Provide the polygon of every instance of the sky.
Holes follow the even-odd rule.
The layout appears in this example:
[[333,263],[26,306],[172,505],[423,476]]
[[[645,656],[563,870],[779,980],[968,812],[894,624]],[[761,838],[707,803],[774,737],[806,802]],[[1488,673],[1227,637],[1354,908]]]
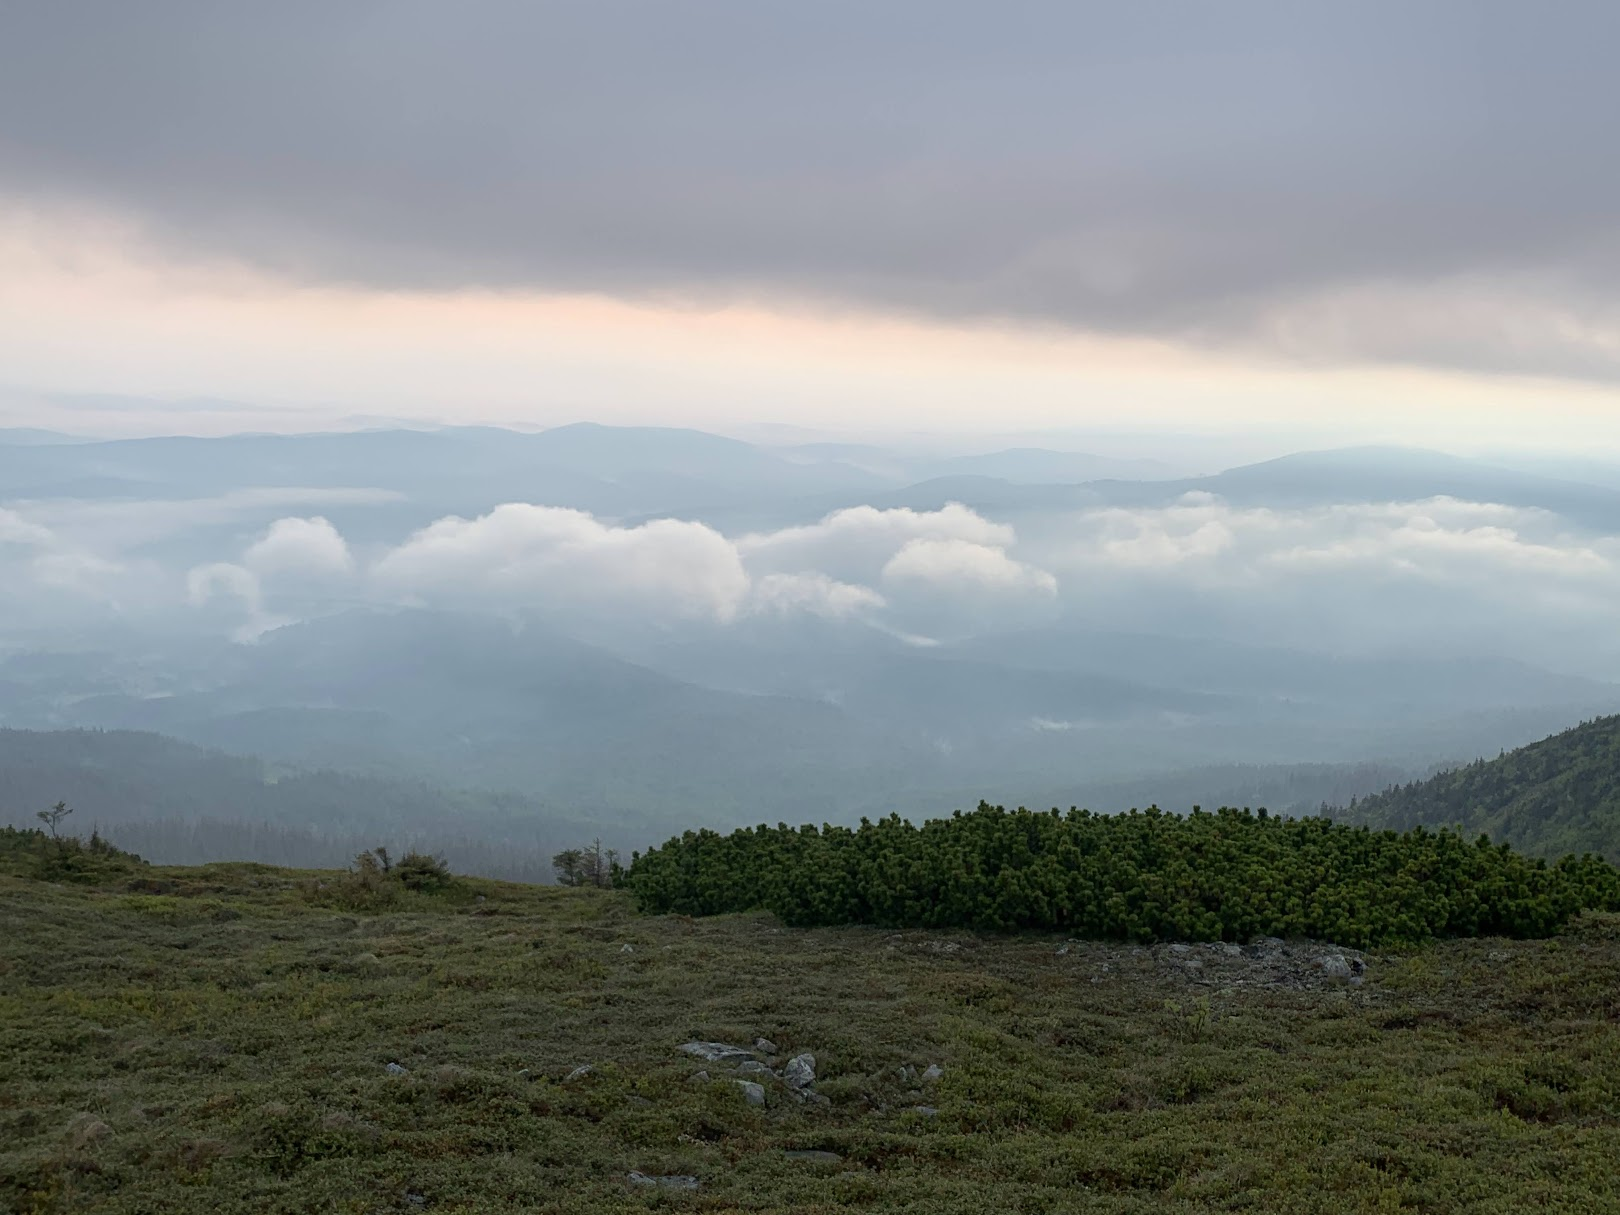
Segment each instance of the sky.
[[774,422],[834,433],[1249,433],[1274,446],[1375,441],[1470,449],[1620,450],[1620,161],[1607,154],[1620,88],[1610,64],[1620,13],[1611,3],[1232,3],[621,3],[100,3],[60,0],[0,9],[0,424],[112,434],[340,429],[393,419],[543,426],[584,419],[744,429]]

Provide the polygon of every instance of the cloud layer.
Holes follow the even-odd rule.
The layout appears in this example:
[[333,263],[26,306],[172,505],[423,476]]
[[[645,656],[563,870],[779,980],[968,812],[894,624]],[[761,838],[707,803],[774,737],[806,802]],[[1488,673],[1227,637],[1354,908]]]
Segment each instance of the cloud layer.
[[[955,503],[934,511],[861,507],[837,511],[812,524],[730,536],[702,522],[665,518],[628,526],[569,509],[510,502],[474,518],[448,517],[391,540],[354,545],[323,515],[287,515],[243,532],[223,547],[201,532],[209,558],[177,563],[153,533],[158,518],[183,528],[183,510],[133,510],[126,528],[101,527],[96,511],[24,502],[0,509],[0,646],[121,625],[249,639],[281,624],[358,605],[421,605],[526,617],[605,640],[632,629],[724,631],[751,622],[877,630],[919,641],[948,641],[1040,625],[1061,617],[1084,629],[1168,634],[1348,654],[1507,655],[1571,672],[1620,678],[1620,648],[1611,625],[1620,594],[1620,536],[1582,532],[1548,510],[1445,498],[1287,508],[1240,506],[1201,492],[1160,506],[1031,513],[1012,526]],[[191,517],[213,520],[222,507],[213,502]]]
[[42,207],[82,206],[129,218],[170,249],[241,256],[311,280],[454,288],[476,285],[698,300],[810,300],[940,316],[1002,319],[1251,347],[1306,360],[1385,360],[1614,379],[1620,372],[1620,162],[1604,154],[1620,93],[1609,55],[1620,34],[1620,8],[1591,0],[1560,5],[1557,18],[1509,0],[1309,5],[967,3],[559,5],[487,0],[457,6],[98,4],[9,5],[0,20],[0,196]]

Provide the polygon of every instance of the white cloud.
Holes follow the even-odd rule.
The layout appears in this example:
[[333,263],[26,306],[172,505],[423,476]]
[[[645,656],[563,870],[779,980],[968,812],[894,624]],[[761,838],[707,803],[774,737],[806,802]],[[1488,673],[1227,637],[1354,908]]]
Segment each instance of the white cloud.
[[342,577],[352,573],[354,565],[347,543],[329,521],[323,517],[302,518],[290,517],[275,521],[263,537],[248,548],[243,555],[243,564],[264,579],[287,575],[300,580]]
[[1087,511],[1068,517],[1033,554],[1061,575],[1068,606],[1100,627],[1214,636],[1335,651],[1478,652],[1515,656],[1569,670],[1588,670],[1589,661],[1620,662],[1606,625],[1620,596],[1620,538],[1573,535],[1565,521],[1549,511],[1450,498],[1298,508],[1241,507],[1204,494],[1162,507]]
[[854,582],[873,582],[896,552],[912,540],[956,540],[996,548],[1007,548],[1017,541],[1012,527],[987,520],[963,504],[953,502],[936,511],[919,511],[909,508],[881,509],[867,505],[835,511],[814,524],[743,536],[736,542],[739,550],[756,570],[790,572],[817,570]]
[[57,541],[51,530],[26,518],[14,510],[0,507],[0,544],[33,547],[44,547],[52,545]]
[[480,602],[488,606],[537,609],[586,608],[629,610],[655,617],[733,619],[749,594],[750,579],[733,544],[718,532],[700,523],[663,519],[628,528],[605,524],[583,511],[516,503],[504,505],[477,519],[444,518],[422,530],[382,558],[371,571],[378,586],[430,602]]
[[836,581],[822,573],[804,574],[769,574],[755,580],[750,606],[756,612],[788,615],[802,612],[830,619],[842,619],[873,614],[887,605],[881,594],[869,587]]
[[916,539],[907,542],[884,566],[881,576],[885,584],[913,583],[941,590],[963,587],[1049,596],[1057,593],[1057,581],[1049,572],[1013,559],[1001,548],[959,539]]
[[1598,542],[1571,537],[1558,517],[1547,511],[1439,497],[1422,501],[1337,505],[1295,509],[1237,507],[1202,493],[1166,507],[1088,511],[1070,520],[1070,538],[1046,558],[1062,566],[1119,572],[1158,571],[1198,584],[1225,584],[1314,572],[1407,577],[1438,583],[1489,581],[1508,571],[1581,579],[1611,577],[1617,570]]

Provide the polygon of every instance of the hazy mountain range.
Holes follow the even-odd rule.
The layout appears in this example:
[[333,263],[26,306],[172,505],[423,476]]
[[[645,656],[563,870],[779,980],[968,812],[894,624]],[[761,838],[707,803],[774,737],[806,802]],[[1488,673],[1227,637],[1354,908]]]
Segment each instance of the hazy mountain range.
[[[1191,478],[1167,465],[1034,448],[951,454],[851,443],[760,445],[693,431],[577,425],[531,434],[483,428],[102,441],[0,431],[0,726],[151,731],[294,770],[327,770],[457,790],[446,813],[488,836],[477,791],[510,794],[531,818],[584,826],[629,844],[687,825],[937,813],[978,800],[1095,806],[1279,798],[1296,807],[1351,797],[1620,708],[1620,650],[1608,621],[1620,576],[1620,487],[1436,453],[1378,447],[1302,454]],[[21,816],[45,790],[11,784],[0,808]],[[201,817],[282,816],[257,799]]]

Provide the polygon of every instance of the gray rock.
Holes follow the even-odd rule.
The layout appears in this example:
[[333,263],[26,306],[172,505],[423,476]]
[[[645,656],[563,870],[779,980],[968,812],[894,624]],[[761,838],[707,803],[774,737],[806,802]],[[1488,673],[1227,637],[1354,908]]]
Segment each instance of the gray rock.
[[395,1062],[390,1062],[386,1064],[385,1070],[389,1076],[403,1076],[409,1074],[407,1069]]
[[787,1150],[784,1154],[786,1159],[810,1163],[817,1163],[834,1164],[841,1163],[843,1158],[838,1153],[822,1150]]
[[937,1108],[926,1105],[919,1105],[911,1107],[911,1111],[925,1117],[931,1118],[937,1116],[939,1112]]
[[926,1082],[935,1081],[939,1080],[943,1074],[943,1070],[938,1064],[932,1064],[921,1074],[921,1079]]
[[897,1076],[902,1080],[910,1082],[915,1080],[917,1076],[917,1070],[910,1064],[901,1066],[896,1069]]
[[753,1047],[756,1052],[767,1055],[773,1055],[778,1052],[778,1048],[775,1043],[762,1037],[755,1040]]
[[595,1070],[593,1065],[586,1064],[575,1068],[565,1077],[565,1083],[569,1083],[581,1080],[595,1073]]
[[628,1175],[629,1182],[633,1185],[645,1187],[654,1187],[682,1191],[696,1191],[700,1183],[694,1175],[670,1175],[658,1176],[648,1175],[632,1170]]
[[738,1065],[737,1070],[740,1074],[749,1075],[763,1074],[768,1075],[773,1074],[767,1065],[757,1060],[749,1059]]
[[1242,947],[1234,943],[1226,943],[1221,946],[1221,951],[1229,957],[1241,957],[1243,953]]
[[1168,946],[1168,952],[1175,955],[1184,955],[1193,952],[1193,946],[1183,943],[1173,943]]
[[742,1048],[719,1042],[694,1042],[683,1043],[679,1048],[683,1052],[696,1056],[706,1062],[716,1063],[739,1062],[753,1057],[753,1052]]
[[813,1054],[806,1052],[793,1057],[784,1067],[783,1076],[787,1084],[794,1089],[804,1089],[813,1084],[816,1078],[816,1061]]
[[634,949],[633,945],[627,943],[622,945],[620,951],[623,954],[634,954]]
[[1352,977],[1352,971],[1348,961],[1342,954],[1332,954],[1320,959],[1319,965],[1325,975],[1330,981],[1337,982],[1349,983]]
[[766,1092],[763,1086],[759,1083],[743,1080],[732,1081],[741,1088],[745,1099],[750,1105],[763,1106],[766,1102]]
[[707,1082],[710,1078],[709,1073],[705,1070],[701,1070],[689,1077],[689,1082]]
[[1070,951],[1070,947],[1067,943],[1058,947],[1055,954],[1059,956],[1067,955]]
[[407,1192],[404,1196],[406,1202],[410,1205],[414,1207],[420,1208],[425,1206],[427,1201],[426,1196],[422,1194],[414,1192]]

